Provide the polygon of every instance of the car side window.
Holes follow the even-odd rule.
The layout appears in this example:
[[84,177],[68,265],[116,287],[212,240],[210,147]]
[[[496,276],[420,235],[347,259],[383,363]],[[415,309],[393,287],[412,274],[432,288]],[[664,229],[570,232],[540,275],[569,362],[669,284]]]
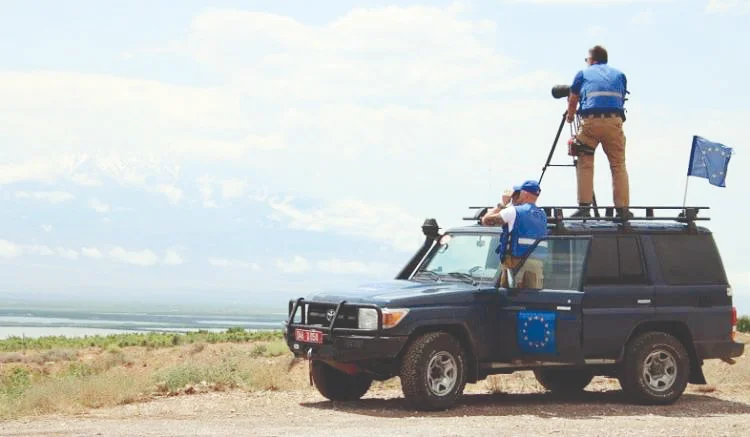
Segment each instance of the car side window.
[[631,236],[598,236],[593,239],[591,246],[591,254],[588,262],[586,278],[586,285],[600,285],[643,284],[648,281],[643,267],[642,252],[637,237]]
[[673,235],[655,235],[653,239],[657,257],[665,280],[669,285],[700,285],[727,284],[727,279],[723,265],[713,238],[710,234],[677,234]]
[[590,240],[582,238],[557,238],[541,240],[525,260],[522,266],[515,274],[515,288],[560,290],[567,290],[580,291],[582,286],[584,266],[588,250]]

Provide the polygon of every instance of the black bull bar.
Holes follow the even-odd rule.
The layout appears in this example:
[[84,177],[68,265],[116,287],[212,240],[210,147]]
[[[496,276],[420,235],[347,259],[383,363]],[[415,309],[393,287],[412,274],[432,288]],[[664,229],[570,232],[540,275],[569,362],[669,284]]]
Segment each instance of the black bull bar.
[[[324,334],[323,343],[331,343],[333,339],[336,335],[365,335],[377,337],[381,336],[383,329],[383,315],[382,310],[379,306],[372,304],[354,304],[348,303],[344,300],[336,304],[335,311],[328,326],[313,325],[309,325],[307,319],[307,314],[303,307],[311,304],[318,305],[330,305],[333,303],[327,302],[306,301],[303,297],[298,299],[289,301],[289,316],[284,323],[286,329],[287,340],[296,341],[294,334],[294,329],[305,329],[319,331]],[[336,324],[339,318],[339,315],[344,307],[359,309],[363,308],[376,310],[377,316],[377,329],[344,328],[337,328]],[[301,310],[300,317],[300,323],[294,323],[295,318],[298,310]]]

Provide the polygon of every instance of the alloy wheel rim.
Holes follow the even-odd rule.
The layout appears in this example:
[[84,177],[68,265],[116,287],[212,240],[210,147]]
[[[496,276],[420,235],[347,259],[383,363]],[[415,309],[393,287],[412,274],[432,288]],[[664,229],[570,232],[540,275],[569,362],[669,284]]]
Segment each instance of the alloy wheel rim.
[[434,355],[429,362],[427,372],[428,387],[431,393],[437,396],[444,396],[451,392],[457,383],[458,375],[458,367],[455,358],[447,352],[442,351]]
[[650,353],[643,362],[643,378],[647,385],[653,390],[657,392],[663,392],[669,390],[674,384],[677,374],[677,361],[672,353],[663,349],[659,349]]

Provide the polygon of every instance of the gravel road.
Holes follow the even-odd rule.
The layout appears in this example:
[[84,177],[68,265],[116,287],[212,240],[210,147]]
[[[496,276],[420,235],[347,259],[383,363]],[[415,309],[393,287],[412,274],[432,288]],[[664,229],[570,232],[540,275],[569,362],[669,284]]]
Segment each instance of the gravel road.
[[674,405],[663,407],[647,407],[628,404],[617,389],[588,391],[574,398],[562,399],[543,393],[511,393],[491,394],[480,390],[466,394],[456,408],[444,412],[420,413],[407,408],[399,392],[391,389],[375,390],[360,401],[348,403],[330,403],[313,391],[247,393],[238,391],[163,398],[149,402],[93,411],[76,416],[45,416],[0,423],[0,436],[229,436],[238,435],[261,436],[352,436],[377,434],[388,436],[475,436],[479,435],[528,436],[532,435],[617,436],[733,436],[750,435],[750,399],[746,384],[721,387],[710,393],[700,393],[691,389]]

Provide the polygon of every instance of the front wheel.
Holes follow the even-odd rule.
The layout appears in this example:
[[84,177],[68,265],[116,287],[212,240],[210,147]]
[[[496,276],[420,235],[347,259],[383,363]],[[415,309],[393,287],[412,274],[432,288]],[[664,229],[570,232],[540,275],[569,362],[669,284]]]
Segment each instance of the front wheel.
[[456,337],[444,332],[432,332],[420,336],[411,343],[404,354],[401,366],[400,377],[403,392],[406,399],[412,406],[419,410],[437,410],[450,408],[463,391],[466,381],[466,357],[462,347]]
[[650,332],[638,336],[628,344],[621,374],[619,379],[623,390],[630,398],[639,403],[648,404],[670,404],[676,401],[683,393],[687,385],[690,372],[690,359],[687,351],[683,344],[672,335],[662,332]]
[[362,374],[351,375],[338,370],[331,366],[323,362],[315,360],[311,363],[312,369],[311,368],[312,378],[315,386],[321,394],[328,399],[334,401],[350,401],[360,399],[370,388],[372,380],[368,375]]

